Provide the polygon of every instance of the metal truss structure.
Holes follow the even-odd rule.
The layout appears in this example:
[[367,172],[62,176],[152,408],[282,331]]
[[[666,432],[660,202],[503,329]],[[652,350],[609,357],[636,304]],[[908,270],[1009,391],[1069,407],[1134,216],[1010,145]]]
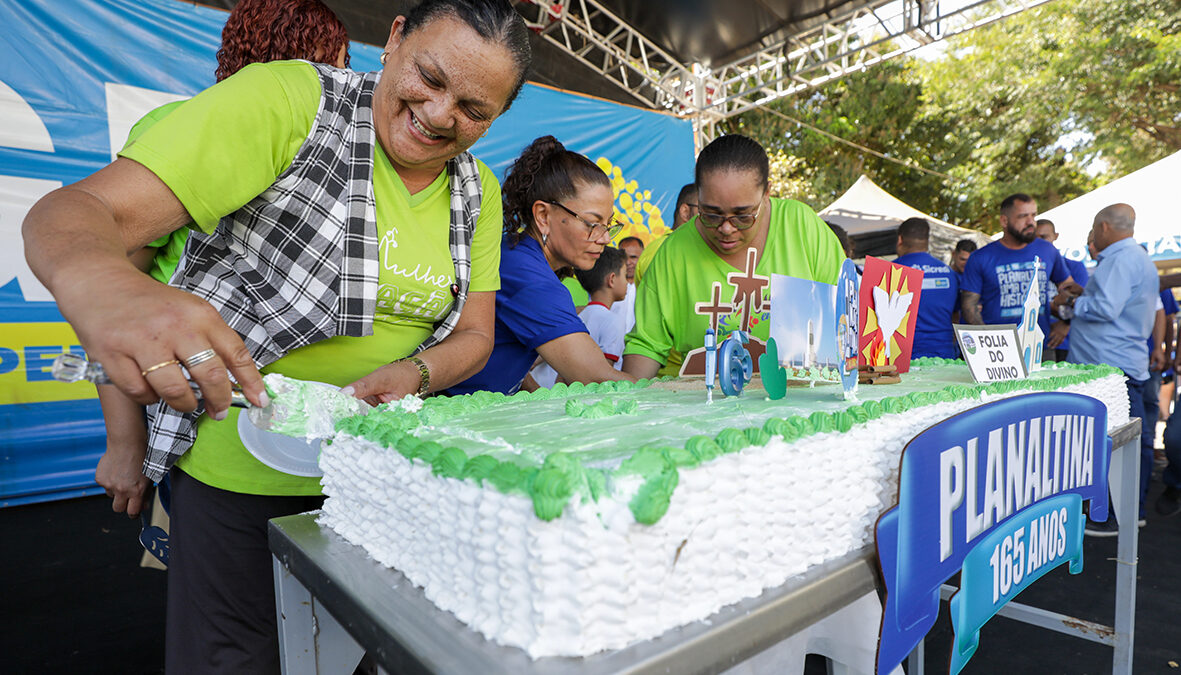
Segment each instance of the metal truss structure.
[[733,62],[712,68],[699,64],[684,64],[595,0],[520,0],[520,9],[531,29],[649,107],[663,109],[693,119],[699,145],[713,138],[716,123],[783,97],[790,96],[933,43],[1014,14],[1050,0],[869,0],[848,11]]

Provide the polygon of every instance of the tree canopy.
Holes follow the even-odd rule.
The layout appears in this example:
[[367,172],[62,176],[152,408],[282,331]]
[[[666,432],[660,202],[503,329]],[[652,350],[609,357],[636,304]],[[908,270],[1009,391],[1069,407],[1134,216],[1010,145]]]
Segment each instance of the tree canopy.
[[[774,191],[821,208],[837,197],[863,173],[906,202],[950,222],[989,231],[996,230],[996,206],[1007,193],[1024,192],[1036,196],[1043,211],[1181,149],[1181,14],[1177,0],[1058,0],[948,40],[938,55],[883,63],[820,88],[729,120],[725,131],[744,133],[760,140],[772,155]],[[943,175],[923,172],[845,145],[784,119],[784,114],[845,139]]]

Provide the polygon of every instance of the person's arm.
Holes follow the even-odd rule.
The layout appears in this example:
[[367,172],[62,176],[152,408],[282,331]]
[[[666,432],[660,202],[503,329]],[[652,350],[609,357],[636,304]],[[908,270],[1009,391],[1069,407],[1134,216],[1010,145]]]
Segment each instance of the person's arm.
[[1068,336],[1070,328],[1070,321],[1059,321],[1052,324],[1050,334],[1047,338],[1046,346],[1052,349],[1059,347]]
[[963,321],[969,324],[982,325],[984,322],[982,316],[980,305],[981,294],[968,291],[961,291],[960,298],[961,298],[960,313]]
[[99,385],[97,389],[106,429],[106,449],[96,466],[95,480],[112,500],[112,510],[116,512],[126,512],[129,517],[138,517],[144,505],[143,500],[145,492],[151,481],[141,472],[146,453],[147,433],[142,407],[112,385]]
[[538,354],[559,374],[560,380],[569,383],[576,382],[587,383],[620,380],[635,381],[635,377],[625,372],[616,370],[604,356],[603,352],[587,332],[574,332],[551,340],[537,347]]
[[[454,331],[438,344],[417,354],[430,371],[429,392],[441,390],[463,381],[480,371],[486,363],[493,347],[495,307],[495,291],[471,292]],[[384,366],[341,390],[375,405],[395,400],[418,391],[422,379],[418,366],[409,360],[400,359]]]
[[188,293],[159,284],[134,267],[127,256],[157,238],[184,226],[191,218],[177,197],[156,175],[137,162],[121,158],[91,176],[45,195],[29,212],[23,224],[26,257],[32,270],[53,294],[59,308],[75,330],[91,358],[101,362],[114,383],[137,403],[147,404],[161,398],[178,411],[194,410],[198,403],[179,367],[161,367],[145,375],[140,372],[174,359],[182,361],[210,347],[219,355],[190,370],[212,416],[223,419],[230,402],[228,368],[253,404],[266,405],[267,401],[260,376],[243,342],[208,302]]
[[623,358],[623,372],[628,373],[637,380],[643,379],[655,378],[663,364],[649,357],[638,354],[626,354]]
[[1164,350],[1165,330],[1166,319],[1165,314],[1163,309],[1157,309],[1155,313],[1154,326],[1152,332],[1153,347],[1150,352],[1149,369],[1153,371],[1161,371],[1165,370],[1166,354]]

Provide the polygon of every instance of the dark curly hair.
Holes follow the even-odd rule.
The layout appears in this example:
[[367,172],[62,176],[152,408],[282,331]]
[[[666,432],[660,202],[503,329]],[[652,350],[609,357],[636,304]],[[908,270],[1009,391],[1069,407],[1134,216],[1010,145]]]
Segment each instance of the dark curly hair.
[[576,183],[611,185],[606,173],[586,156],[567,150],[555,137],[547,135],[534,140],[513,163],[507,172],[502,186],[504,229],[514,247],[518,243],[522,233],[540,240],[536,225],[533,221],[532,208],[537,201],[561,202],[575,196],[577,189]]
[[345,65],[349,64],[347,30],[334,13],[320,0],[241,0],[230,13],[222,32],[222,44],[217,53],[218,66],[216,72],[217,82],[223,80],[249,64],[291,59],[316,60],[333,63],[342,46],[346,48]]
[[519,93],[529,73],[532,58],[529,31],[523,19],[508,0],[425,0],[406,13],[402,36],[408,36],[415,31],[439,18],[446,17],[457,19],[467,25],[484,40],[499,44],[507,48],[519,73],[502,112],[508,109]]

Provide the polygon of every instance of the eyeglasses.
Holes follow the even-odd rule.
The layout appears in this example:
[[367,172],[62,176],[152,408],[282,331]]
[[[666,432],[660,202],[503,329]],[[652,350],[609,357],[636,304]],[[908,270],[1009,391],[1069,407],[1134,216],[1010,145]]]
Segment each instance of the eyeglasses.
[[610,217],[607,224],[595,223],[590,222],[583,218],[568,207],[558,202],[542,200],[547,203],[561,208],[579,221],[588,228],[588,233],[587,240],[592,241],[599,240],[605,233],[611,240],[623,229],[624,225],[615,220],[614,215]]
[[726,215],[699,209],[697,219],[706,227],[712,229],[718,228],[728,221],[738,230],[745,230],[751,228],[755,223],[760,213],[762,201],[760,201],[759,205],[753,213],[748,214]]

